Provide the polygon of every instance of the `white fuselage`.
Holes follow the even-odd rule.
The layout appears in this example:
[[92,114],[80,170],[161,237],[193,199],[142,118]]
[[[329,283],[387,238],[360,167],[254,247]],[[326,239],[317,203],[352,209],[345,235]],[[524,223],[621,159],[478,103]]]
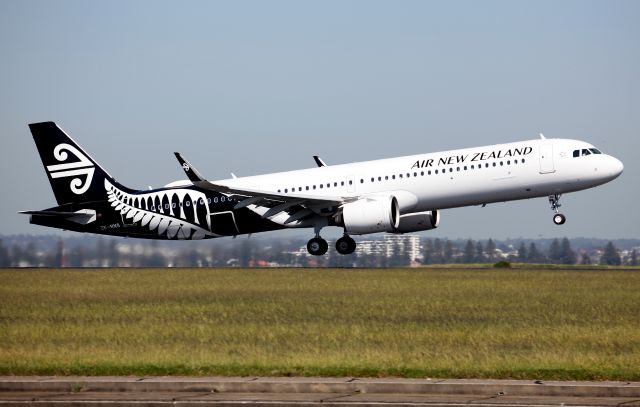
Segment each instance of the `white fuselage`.
[[574,150],[593,149],[592,145],[582,141],[565,139],[536,139],[527,141],[361,162],[215,181],[219,184],[237,188],[248,188],[284,194],[335,197],[360,197],[373,194],[392,193],[397,196],[401,212],[406,213],[467,206],[545,196],[582,190],[606,183],[619,176],[623,169],[622,163],[610,155],[595,153],[573,157]]

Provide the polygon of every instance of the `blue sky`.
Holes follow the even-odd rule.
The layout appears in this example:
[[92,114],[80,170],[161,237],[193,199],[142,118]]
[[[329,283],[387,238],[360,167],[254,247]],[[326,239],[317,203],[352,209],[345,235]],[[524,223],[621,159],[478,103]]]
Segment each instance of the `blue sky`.
[[375,2],[371,1],[302,2],[16,1],[0,1],[0,181],[4,191],[1,216],[2,233],[49,233],[53,230],[30,225],[18,210],[47,208],[55,203],[26,123],[54,119],[120,181],[131,187],[159,186],[183,177],[172,151],[180,151],[210,179],[312,167],[312,154],[320,154],[327,163],[339,163],[536,138],[540,130],[548,137],[584,139],[624,161],[626,173],[606,186],[562,197],[568,224],[556,228],[545,199],[445,211],[436,236],[486,238],[555,236],[638,237],[638,152],[640,145],[640,1]]

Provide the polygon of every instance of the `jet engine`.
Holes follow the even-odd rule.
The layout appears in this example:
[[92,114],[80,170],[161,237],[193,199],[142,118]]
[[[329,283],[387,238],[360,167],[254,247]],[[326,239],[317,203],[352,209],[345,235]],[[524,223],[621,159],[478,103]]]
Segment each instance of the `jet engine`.
[[432,211],[430,211],[411,213],[400,216],[399,225],[392,233],[406,233],[429,230],[437,228],[439,226],[440,218],[440,213],[437,209]]
[[341,223],[343,224],[347,233],[355,235],[383,232],[393,232],[398,228],[400,219],[400,213],[397,199],[392,195],[371,195],[358,200],[354,202],[347,203],[343,207]]

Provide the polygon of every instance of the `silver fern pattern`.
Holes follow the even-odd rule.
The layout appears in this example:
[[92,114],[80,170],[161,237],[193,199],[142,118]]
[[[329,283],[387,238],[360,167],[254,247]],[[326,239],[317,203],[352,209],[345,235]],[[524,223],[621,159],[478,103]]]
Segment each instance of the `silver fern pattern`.
[[188,189],[176,189],[139,194],[129,194],[115,187],[109,180],[105,179],[105,187],[110,205],[125,218],[142,227],[148,227],[150,231],[157,231],[159,236],[165,235],[169,239],[177,239],[198,240],[207,237],[216,237],[221,236],[211,232],[211,215],[206,194],[197,191]]

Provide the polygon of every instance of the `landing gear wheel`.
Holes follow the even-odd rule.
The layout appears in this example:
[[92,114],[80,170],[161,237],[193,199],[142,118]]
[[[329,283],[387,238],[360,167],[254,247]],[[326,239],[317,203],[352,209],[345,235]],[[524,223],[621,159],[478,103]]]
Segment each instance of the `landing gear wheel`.
[[356,242],[349,236],[345,235],[336,241],[335,247],[337,252],[340,254],[345,255],[351,254],[355,251],[356,247]]
[[553,222],[557,225],[561,225],[565,223],[566,221],[566,219],[565,215],[558,213],[553,216]]
[[327,252],[328,248],[328,243],[323,239],[319,237],[316,237],[309,240],[307,244],[307,249],[310,254],[318,256],[323,255]]

